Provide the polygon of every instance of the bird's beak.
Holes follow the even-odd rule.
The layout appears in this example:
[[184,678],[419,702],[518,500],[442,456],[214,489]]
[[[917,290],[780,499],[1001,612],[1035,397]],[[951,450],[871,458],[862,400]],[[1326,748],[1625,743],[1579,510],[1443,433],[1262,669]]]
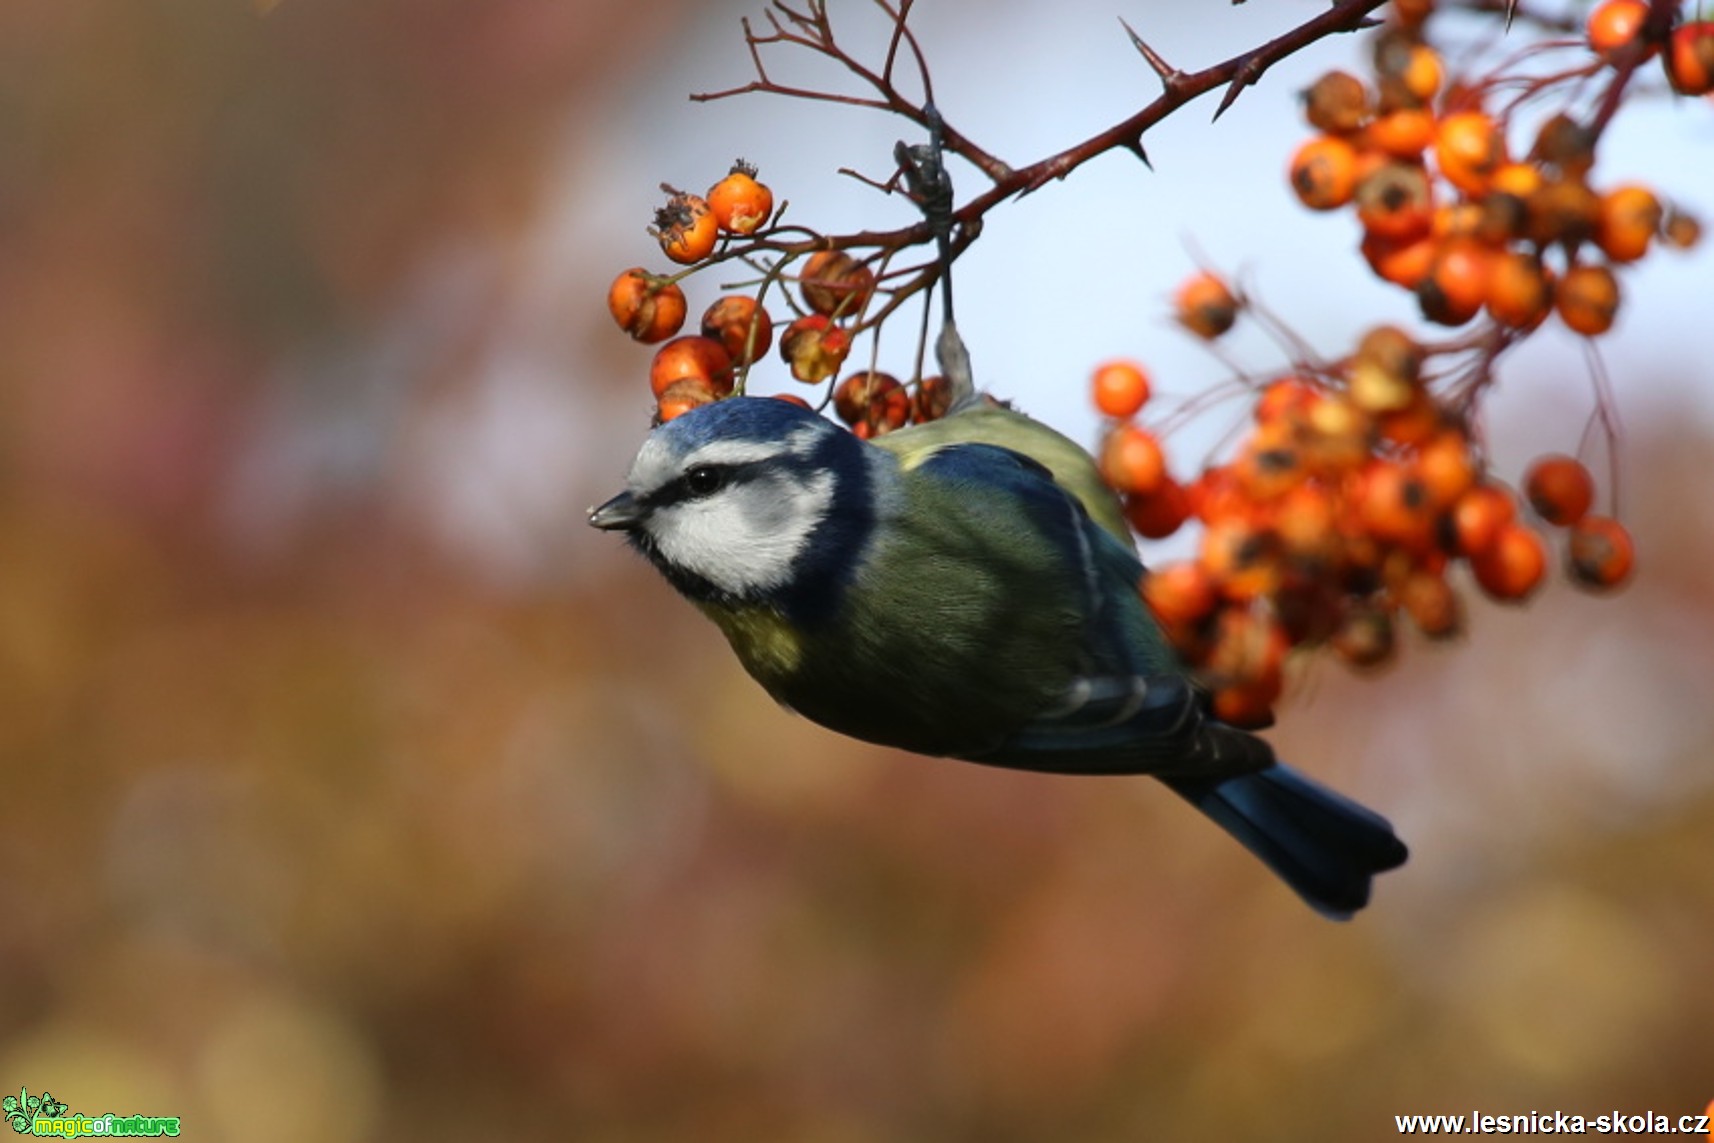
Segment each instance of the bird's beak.
[[631,530],[638,526],[646,514],[643,507],[630,491],[620,493],[601,505],[589,511],[588,522],[594,527],[604,530]]

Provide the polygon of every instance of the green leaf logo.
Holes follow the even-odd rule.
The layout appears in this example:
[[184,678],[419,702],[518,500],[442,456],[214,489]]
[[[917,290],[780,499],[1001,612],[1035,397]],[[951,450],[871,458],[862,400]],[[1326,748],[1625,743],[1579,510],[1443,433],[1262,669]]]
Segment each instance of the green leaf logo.
[[68,1109],[66,1104],[58,1101],[46,1090],[39,1097],[28,1094],[27,1088],[21,1087],[17,1096],[8,1095],[0,1099],[0,1112],[5,1115],[9,1126],[16,1132],[22,1134],[31,1132],[34,1118],[40,1117],[57,1118],[64,1116]]

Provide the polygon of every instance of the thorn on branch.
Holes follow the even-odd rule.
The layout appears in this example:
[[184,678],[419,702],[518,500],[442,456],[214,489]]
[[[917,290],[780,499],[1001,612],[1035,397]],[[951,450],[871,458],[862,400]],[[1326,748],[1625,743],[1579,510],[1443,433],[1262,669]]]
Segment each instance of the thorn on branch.
[[1165,61],[1163,57],[1141,38],[1135,30],[1121,16],[1120,23],[1125,29],[1134,47],[1143,57],[1162,83],[1164,89],[1171,93],[1183,78],[1183,73]]
[[1252,57],[1238,67],[1212,117],[1212,121],[1217,121],[1235,102],[1244,89],[1257,83],[1269,65],[1258,57]]

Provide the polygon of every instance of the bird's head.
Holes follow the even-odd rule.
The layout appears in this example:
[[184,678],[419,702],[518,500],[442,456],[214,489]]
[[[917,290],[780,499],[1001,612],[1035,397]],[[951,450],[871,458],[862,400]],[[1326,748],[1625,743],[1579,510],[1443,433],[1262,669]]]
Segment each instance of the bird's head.
[[590,512],[589,522],[598,529],[622,531],[680,592],[695,600],[723,605],[764,604],[808,618],[833,603],[833,589],[850,571],[874,527],[872,449],[825,418],[788,402],[769,398],[734,398],[702,406],[655,429],[644,441],[630,469],[625,490]]

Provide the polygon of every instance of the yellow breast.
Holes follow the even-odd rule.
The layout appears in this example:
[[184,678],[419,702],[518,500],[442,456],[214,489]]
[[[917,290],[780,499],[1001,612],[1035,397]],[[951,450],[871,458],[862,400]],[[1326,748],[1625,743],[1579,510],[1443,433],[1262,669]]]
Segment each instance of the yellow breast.
[[727,608],[711,604],[699,604],[700,609],[721,629],[748,672],[770,690],[794,675],[802,661],[802,644],[799,636],[776,611],[758,607]]

